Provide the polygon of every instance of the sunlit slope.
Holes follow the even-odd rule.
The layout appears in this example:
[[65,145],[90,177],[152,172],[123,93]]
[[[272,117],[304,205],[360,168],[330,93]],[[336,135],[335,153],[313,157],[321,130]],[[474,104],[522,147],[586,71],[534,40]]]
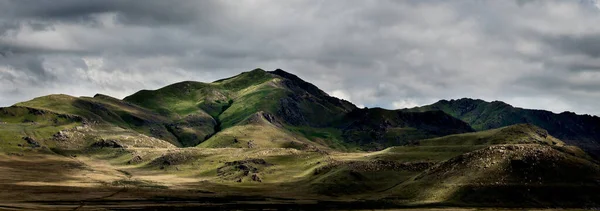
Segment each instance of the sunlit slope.
[[0,108],[0,152],[9,153],[38,152],[36,151],[48,151],[48,147],[52,147],[57,144],[53,141],[46,141],[59,131],[81,125],[82,118],[73,115],[56,113],[49,111],[31,108],[12,106],[14,107]]
[[326,125],[356,107],[348,102],[331,97],[314,86],[293,75],[280,70],[269,72],[260,69],[256,69],[230,78],[219,80],[212,83],[188,82],[177,83],[154,91],[144,90],[125,98],[125,100],[161,113],[172,115],[184,115],[200,111],[205,111],[220,121],[222,130],[239,123],[255,113],[262,111],[270,113],[288,124],[295,125],[304,125],[319,126]]
[[182,146],[186,144],[179,141],[170,128],[171,127],[176,127],[177,123],[169,118],[162,116],[143,108],[103,95],[97,95],[93,98],[87,97],[74,97],[66,95],[50,95],[33,99],[33,100],[16,104],[15,106],[31,108],[50,111],[56,113],[76,116],[81,118],[83,122],[90,126],[99,126],[110,127],[115,126],[119,128],[128,129],[164,140],[172,143],[178,146]]

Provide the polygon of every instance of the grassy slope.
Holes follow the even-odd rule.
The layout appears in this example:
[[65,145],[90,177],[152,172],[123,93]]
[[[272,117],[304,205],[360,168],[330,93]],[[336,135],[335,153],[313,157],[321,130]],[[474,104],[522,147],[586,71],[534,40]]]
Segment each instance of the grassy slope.
[[[191,115],[201,115],[210,116],[214,122],[210,124],[204,124],[206,131],[211,131],[205,136],[198,136],[194,138],[201,140],[200,143],[205,141],[212,136],[215,132],[232,127],[259,111],[272,111],[276,108],[271,101],[282,93],[267,82],[275,79],[263,70],[258,69],[249,72],[243,73],[237,76],[212,83],[188,82],[183,82],[175,84],[153,91],[144,90],[127,97],[124,100],[174,118],[181,118]],[[202,146],[221,146],[217,144],[206,143]]]
[[178,142],[175,136],[165,128],[165,124],[170,123],[169,119],[156,114],[138,106],[128,104],[116,99],[101,95],[96,95],[94,98],[84,97],[79,98],[66,95],[50,95],[33,99],[33,100],[16,104],[15,106],[31,108],[50,111],[60,114],[74,115],[82,118],[93,125],[113,125],[121,128],[133,130],[140,133],[156,137],[180,146],[182,143]]
[[212,148],[234,147],[235,148],[289,148],[304,149],[314,144],[302,136],[299,136],[286,130],[280,126],[268,121],[264,116],[265,112],[260,112],[251,116],[241,123],[228,128],[216,134],[206,141],[199,145],[199,147]]
[[562,147],[533,144],[521,144],[517,145],[496,145],[455,157],[439,164],[389,191],[388,197],[408,203],[438,203],[448,206],[502,206],[507,207],[520,206],[593,206],[600,198],[597,192],[600,188],[596,181],[600,178],[600,166],[583,157],[576,156],[564,152]]
[[45,141],[59,131],[81,125],[81,119],[74,116],[58,114],[53,112],[23,107],[14,107],[0,108],[0,151],[7,153],[17,153],[29,151],[36,151],[40,150],[39,148],[35,149],[22,138],[25,137],[30,137],[36,140],[41,146],[50,147],[54,147],[55,143],[51,141]]
[[178,117],[198,113],[209,113],[213,118],[218,118],[220,114],[230,107],[234,99],[241,96],[245,93],[252,92],[248,90],[244,90],[263,83],[273,78],[262,70],[257,69],[252,71],[243,73],[237,76],[212,83],[205,83],[188,81],[178,83],[156,90],[143,90],[125,98],[124,101],[130,102],[163,114]]

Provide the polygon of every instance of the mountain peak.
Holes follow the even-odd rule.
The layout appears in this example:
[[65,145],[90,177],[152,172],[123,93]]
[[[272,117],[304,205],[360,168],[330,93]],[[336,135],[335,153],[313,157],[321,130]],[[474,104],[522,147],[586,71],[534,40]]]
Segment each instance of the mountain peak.
[[270,72],[270,73],[278,75],[287,75],[285,74],[294,75],[290,73],[278,68],[279,69],[275,69],[275,70]]
[[270,73],[277,76],[281,77],[288,80],[285,83],[288,87],[292,89],[299,88],[304,90],[311,94],[312,94],[316,96],[329,96],[328,94],[324,92],[314,85],[310,83],[305,81],[299,77],[295,75],[280,69],[276,69],[275,71],[268,72]]
[[260,68],[256,68],[248,72],[251,73],[262,73],[266,72],[266,71]]
[[296,81],[304,81],[301,79],[297,76],[291,73],[285,71],[281,69],[277,69],[273,71],[268,72],[270,73],[284,78]]
[[485,103],[486,101],[480,99],[466,98],[461,98],[457,99],[443,100],[438,101],[438,103]]
[[502,101],[495,100],[490,102],[480,99],[465,98],[461,98],[459,99],[443,100],[439,100],[439,101],[433,104],[434,105],[451,105],[470,106],[474,106],[482,104],[498,106],[502,106],[511,107],[513,106]]

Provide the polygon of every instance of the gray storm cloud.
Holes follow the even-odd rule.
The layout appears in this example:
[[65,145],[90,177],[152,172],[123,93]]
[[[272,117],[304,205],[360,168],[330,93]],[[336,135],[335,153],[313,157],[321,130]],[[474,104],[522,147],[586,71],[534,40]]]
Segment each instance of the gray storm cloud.
[[331,94],[349,100],[358,105],[398,108],[427,104],[443,99],[467,97],[503,101],[521,107],[545,109],[557,112],[568,110],[580,113],[599,114],[600,96],[600,14],[596,1],[538,1],[534,0],[502,1],[395,1],[355,0],[301,1],[251,0],[229,1],[180,1],[54,0],[50,1],[0,0],[0,105],[5,106],[46,94],[63,93],[78,96],[102,93],[121,98],[140,89],[153,89],[184,80],[212,81],[258,67],[269,70],[279,68],[289,71],[315,84]]

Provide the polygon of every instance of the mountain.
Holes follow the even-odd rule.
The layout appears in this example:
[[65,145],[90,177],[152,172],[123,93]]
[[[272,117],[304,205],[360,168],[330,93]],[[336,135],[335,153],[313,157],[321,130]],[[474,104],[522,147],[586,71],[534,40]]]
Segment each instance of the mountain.
[[[190,82],[183,82],[175,84],[153,91],[143,90],[125,98],[123,101],[151,109],[153,111],[170,118],[177,119],[189,118],[195,115],[199,115],[207,118],[214,122],[211,128],[206,128],[205,133],[209,136],[195,136],[181,137],[184,141],[194,143],[187,146],[196,145],[213,137],[209,142],[219,142],[222,137],[217,132],[222,131],[232,135],[231,143],[233,143],[233,136],[240,136],[240,140],[244,139],[242,134],[252,133],[257,128],[263,128],[266,124],[261,124],[259,119],[263,119],[273,126],[271,128],[275,133],[282,134],[288,133],[283,125],[298,126],[324,126],[356,108],[351,103],[331,97],[311,84],[307,83],[295,76],[280,70],[269,72],[258,69],[229,78],[216,81],[212,83]],[[187,125],[180,125],[178,130],[188,130],[192,131],[194,127],[187,127]],[[261,137],[265,139],[271,139],[275,137]],[[245,140],[237,143],[241,144],[250,140]],[[212,143],[212,145],[221,145],[218,143]],[[231,131],[237,131],[233,135]]]
[[296,209],[300,210],[453,207],[568,207],[587,208],[600,206],[600,162],[590,156],[585,140],[595,140],[595,117],[521,109],[499,102],[490,103],[472,100],[442,101],[428,107],[400,110],[388,110],[380,108],[358,108],[351,103],[328,95],[317,87],[284,70],[267,71],[257,69],[210,83],[185,81],[154,90],[142,90],[120,100],[100,93],[90,97],[75,97],[61,94],[44,96],[0,109],[0,191],[0,203],[0,207],[29,210],[54,209],[94,209],[192,209],[205,208],[234,209]]
[[471,125],[474,129],[479,131],[517,124],[526,123],[532,124],[540,127],[546,130],[552,135],[564,141],[568,144],[580,147],[596,157],[600,157],[600,117],[588,115],[580,115],[570,112],[565,112],[558,114],[549,111],[518,108],[499,101],[488,102],[481,100],[464,98],[457,100],[441,100],[431,105],[403,110],[416,112],[431,111],[442,111],[451,115]]
[[36,109],[52,113],[77,116],[83,123],[118,128],[165,141],[177,147],[192,147],[196,146],[205,148],[226,147],[280,147],[354,150],[359,149],[377,150],[390,146],[408,144],[417,140],[473,131],[468,125],[442,112],[410,112],[386,110],[381,108],[367,109],[359,109],[350,102],[330,96],[315,86],[292,74],[279,69],[269,72],[258,68],[232,77],[209,83],[186,81],[174,84],[155,90],[141,90],[121,100],[97,93],[94,97],[74,97],[66,95],[50,95],[19,103],[5,109],[20,108]]
[[[315,86],[297,77],[280,69],[270,72],[260,69],[256,69],[230,78],[219,80],[212,83],[188,82],[177,83],[154,91],[143,90],[125,98],[124,101],[135,104],[166,116],[177,119],[197,113],[210,115],[215,123],[214,136],[199,137],[193,136],[196,144],[201,143],[200,147],[246,147],[251,140],[254,146],[305,146],[314,142],[321,146],[357,147],[375,149],[409,142],[414,140],[471,131],[467,125],[441,112],[432,112],[427,114],[376,109],[359,109],[349,102],[330,96]],[[384,138],[400,133],[405,135],[392,138]],[[269,140],[276,143],[261,142],[261,140]],[[387,114],[394,113],[393,117]],[[258,132],[262,130],[271,132]]]

